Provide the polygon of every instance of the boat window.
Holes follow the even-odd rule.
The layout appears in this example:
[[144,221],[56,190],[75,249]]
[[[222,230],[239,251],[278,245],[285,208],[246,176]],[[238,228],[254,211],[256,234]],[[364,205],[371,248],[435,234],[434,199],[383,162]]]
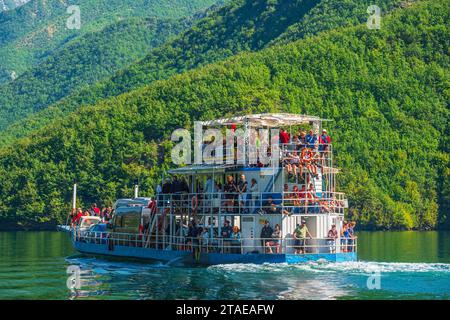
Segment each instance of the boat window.
[[122,216],[122,227],[125,228],[134,228],[139,226],[140,220],[140,215],[134,213],[132,214],[127,214]]

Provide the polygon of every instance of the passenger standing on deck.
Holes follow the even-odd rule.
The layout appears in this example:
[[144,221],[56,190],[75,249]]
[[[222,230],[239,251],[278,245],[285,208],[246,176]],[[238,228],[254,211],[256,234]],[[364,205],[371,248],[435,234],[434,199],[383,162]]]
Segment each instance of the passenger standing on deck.
[[250,191],[251,195],[251,207],[252,205],[251,213],[254,213],[257,208],[258,206],[259,208],[259,186],[255,178],[252,178],[251,181]]
[[301,254],[306,253],[306,249],[305,249],[307,237],[311,238],[312,240],[312,237],[306,225],[306,221],[302,219],[301,225],[297,225],[293,235],[295,240],[295,253],[297,254]]
[[198,236],[198,229],[195,221],[191,221],[188,226],[188,232],[186,236],[186,243],[188,247],[190,246],[194,246],[196,241],[195,240]]
[[336,240],[338,237],[338,233],[336,227],[336,225],[332,225],[332,228],[328,231],[327,240],[327,244],[329,245],[330,253],[335,253],[336,251]]
[[226,221],[225,219],[224,224],[221,230],[221,234],[222,238],[230,238],[232,231],[232,227],[231,229],[230,223],[227,219]]
[[210,210],[211,204],[212,206],[211,200],[213,196],[215,186],[211,176],[208,176],[204,187],[205,197],[205,204],[206,212],[209,212]]
[[321,155],[326,153],[329,149],[329,146],[331,142],[330,136],[328,135],[326,129],[323,129],[322,132],[321,136],[319,138],[319,151],[321,154]]
[[340,241],[341,247],[341,251],[343,252],[347,252],[347,248],[348,232],[348,225],[347,221],[344,221],[343,224],[340,234],[341,239]]
[[235,201],[235,196],[237,192],[237,188],[232,175],[227,176],[227,182],[224,187],[224,189],[226,200],[227,212],[232,212],[234,211]]
[[356,237],[354,233],[354,227],[356,226],[356,222],[353,221],[348,224],[348,228],[347,231],[348,235],[347,244],[348,244],[347,251],[349,252],[353,252],[354,239],[356,239]]
[[93,203],[91,207],[91,215],[96,216],[100,216],[100,209],[98,208],[96,203]]
[[230,249],[231,241],[232,229],[228,220],[226,220],[225,219],[224,224],[221,230],[221,235],[223,239],[223,248],[225,253],[229,253]]
[[300,141],[299,149],[300,151],[305,148],[307,147],[306,136],[306,132],[304,131],[302,131],[299,136],[299,143]]
[[162,191],[162,187],[159,183],[156,188],[156,198],[157,202],[161,202],[162,200],[162,195],[161,197]]
[[[261,231],[260,237],[261,239],[263,249],[264,248],[266,244],[266,242],[270,240],[273,233],[273,230],[271,226],[270,225],[268,220],[265,220],[265,223]],[[265,250],[264,251],[265,253]]]
[[280,129],[279,138],[281,146],[281,151],[283,152],[283,156],[284,156],[288,146],[287,145],[290,141],[290,137],[288,133],[283,129]]
[[238,226],[234,226],[233,229],[233,230],[230,236],[231,239],[232,253],[241,253],[241,234],[240,230]]
[[280,138],[280,143],[284,145],[289,143],[290,139],[290,135],[282,128],[281,130],[280,128],[279,140]]
[[76,213],[72,219],[71,224],[72,222],[72,226],[74,226],[78,224],[80,220],[83,215],[83,212],[81,208],[78,208]]
[[315,135],[313,130],[311,129],[305,139],[308,148],[315,149],[317,141],[317,136]]
[[239,212],[241,213],[242,209],[244,213],[248,212],[248,209],[246,205],[247,201],[247,195],[248,183],[246,180],[246,175],[242,174],[239,181],[237,186],[237,190],[239,194]]

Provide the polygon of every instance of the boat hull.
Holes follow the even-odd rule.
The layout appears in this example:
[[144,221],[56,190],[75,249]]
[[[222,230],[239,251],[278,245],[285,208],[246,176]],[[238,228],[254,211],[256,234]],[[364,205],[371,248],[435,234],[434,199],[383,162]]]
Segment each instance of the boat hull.
[[216,265],[217,264],[248,263],[258,264],[267,263],[286,263],[290,264],[305,263],[313,261],[344,262],[357,260],[357,252],[342,253],[292,254],[262,254],[258,253],[246,254],[216,253],[202,253],[196,257],[191,251],[165,250],[138,247],[122,246],[116,245],[111,251],[106,243],[98,244],[79,242],[74,242],[74,246],[77,251],[86,254],[128,258],[150,260],[156,260],[168,262],[175,262],[194,264]]

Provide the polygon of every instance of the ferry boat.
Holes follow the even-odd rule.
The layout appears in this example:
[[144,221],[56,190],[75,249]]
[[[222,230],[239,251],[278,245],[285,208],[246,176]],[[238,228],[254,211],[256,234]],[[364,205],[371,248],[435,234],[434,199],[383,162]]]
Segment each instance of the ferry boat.
[[[199,122],[200,132],[205,133],[204,128],[215,128],[221,132],[243,132],[243,141],[238,150],[235,140],[225,146],[222,153],[216,146],[211,153],[215,160],[185,165],[169,170],[155,197],[138,198],[135,191],[135,199],[119,199],[114,206],[111,221],[102,230],[98,225],[87,231],[76,227],[71,230],[71,239],[76,250],[86,254],[200,264],[259,263],[304,263],[310,261],[328,261],[333,262],[354,261],[358,258],[356,238],[342,238],[344,211],[349,206],[344,194],[336,191],[336,176],[340,171],[333,167],[333,154],[332,145],[328,139],[318,139],[324,123],[328,120],[313,116],[290,114],[258,114],[231,117]],[[275,130],[278,140],[272,145],[263,146],[258,132],[261,128],[265,130]],[[266,151],[271,158],[265,165],[261,161],[261,153],[249,154],[257,148]],[[309,138],[304,140],[303,133],[293,139],[297,131],[310,132]],[[202,137],[202,151],[218,137],[206,143]],[[280,127],[286,130],[278,134]]]

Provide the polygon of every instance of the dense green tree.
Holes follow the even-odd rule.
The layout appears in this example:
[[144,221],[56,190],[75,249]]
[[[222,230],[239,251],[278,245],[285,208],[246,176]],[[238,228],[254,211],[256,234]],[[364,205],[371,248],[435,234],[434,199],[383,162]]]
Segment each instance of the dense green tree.
[[[44,90],[53,86],[45,84],[48,81],[31,76],[0,92],[0,103],[3,107],[3,112],[0,108],[0,129],[9,126],[0,138],[0,144],[11,141],[53,120],[58,116],[66,114],[85,104],[93,104],[107,97],[114,96],[184,71],[213,62],[221,60],[243,51],[255,51],[274,43],[288,31],[290,40],[300,39],[305,36],[344,25],[356,24],[367,16],[366,10],[368,1],[348,0],[343,6],[339,0],[279,0],[275,1],[259,0],[236,0],[218,10],[213,10],[205,17],[177,38],[153,50],[144,58],[119,71],[111,77],[79,90],[66,97],[66,91],[56,90],[55,95]],[[289,33],[290,28],[309,20],[321,21],[310,26],[307,30]],[[383,8],[395,7],[399,0],[385,0],[379,1]],[[47,111],[46,107],[63,97],[67,98],[53,104]],[[21,90],[25,87],[31,87],[35,90]],[[78,54],[88,50],[79,49]],[[60,77],[66,76],[62,71]],[[24,120],[16,121],[26,116]]]
[[[212,5],[222,1],[212,0],[67,0],[63,1],[55,0],[31,0],[26,4],[14,10],[4,12],[0,12],[0,71],[0,83],[10,81],[10,76],[13,71],[18,75],[41,62],[66,43],[88,33],[96,32],[125,19],[139,17],[152,17],[166,19],[176,19],[189,16]],[[66,22],[69,16],[66,9],[71,5],[76,5],[80,8],[81,20],[81,29],[67,29]]]
[[449,78],[449,0],[432,0],[419,2],[407,8],[396,10],[383,19],[383,29],[370,31],[365,25],[340,28],[285,45],[277,45],[255,53],[244,53],[221,62],[180,74],[90,106],[85,106],[70,115],[50,124],[7,147],[0,150],[0,216],[6,225],[34,226],[63,220],[69,208],[72,182],[78,181],[80,193],[80,206],[94,201],[105,204],[117,197],[130,196],[134,179],[141,179],[143,192],[151,194],[159,178],[170,165],[170,144],[167,140],[173,130],[180,127],[192,128],[193,120],[208,119],[226,115],[278,111],[310,114],[336,120],[329,125],[338,164],[342,169],[339,181],[342,189],[347,192],[350,202],[349,219],[356,219],[364,228],[413,229],[435,228],[439,220],[448,221],[448,203],[442,202],[448,200],[448,166]]

